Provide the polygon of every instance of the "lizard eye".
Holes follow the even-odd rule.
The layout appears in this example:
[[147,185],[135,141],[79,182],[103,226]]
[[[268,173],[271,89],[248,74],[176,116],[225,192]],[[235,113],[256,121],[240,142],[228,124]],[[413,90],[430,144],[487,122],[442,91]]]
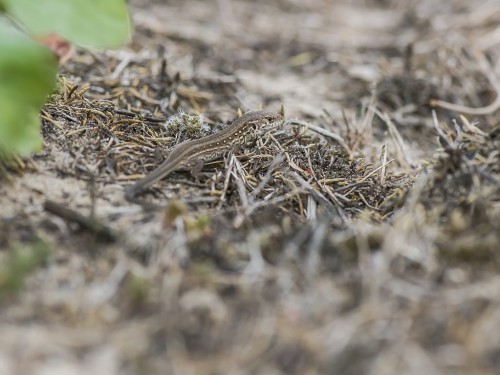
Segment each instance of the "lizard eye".
[[268,123],[272,123],[276,122],[283,121],[283,118],[279,115],[269,115],[267,119]]

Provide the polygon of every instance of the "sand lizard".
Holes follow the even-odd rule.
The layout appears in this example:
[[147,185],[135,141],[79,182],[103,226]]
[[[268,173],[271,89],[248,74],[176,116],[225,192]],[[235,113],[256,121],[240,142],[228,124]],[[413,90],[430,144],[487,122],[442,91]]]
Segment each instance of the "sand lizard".
[[250,145],[266,131],[282,124],[284,120],[282,116],[265,110],[248,112],[234,121],[233,123],[217,133],[198,139],[186,141],[174,147],[162,164],[150,173],[130,187],[126,189],[125,196],[128,201],[135,203],[143,203],[136,199],[136,196],[155,183],[168,175],[175,170],[182,169],[200,170],[204,162],[214,160],[237,147]]

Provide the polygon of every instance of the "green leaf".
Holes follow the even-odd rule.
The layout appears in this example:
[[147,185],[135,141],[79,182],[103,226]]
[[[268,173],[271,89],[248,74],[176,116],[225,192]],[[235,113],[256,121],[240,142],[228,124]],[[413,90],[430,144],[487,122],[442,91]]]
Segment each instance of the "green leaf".
[[22,289],[26,278],[30,276],[36,269],[44,264],[53,252],[46,242],[39,240],[31,243],[20,245],[12,249],[3,257],[3,261],[0,265],[0,302],[3,298],[18,292]]
[[57,33],[74,43],[83,46],[106,47],[117,47],[126,42],[130,34],[130,21],[124,0],[1,0],[5,5],[6,11],[20,21],[30,34],[42,36],[52,33]]
[[57,60],[51,51],[29,39],[24,35],[7,24],[4,19],[0,18],[0,148],[4,151],[25,154],[40,149],[42,144],[38,114],[40,109],[46,100],[48,94],[53,90],[58,66]]

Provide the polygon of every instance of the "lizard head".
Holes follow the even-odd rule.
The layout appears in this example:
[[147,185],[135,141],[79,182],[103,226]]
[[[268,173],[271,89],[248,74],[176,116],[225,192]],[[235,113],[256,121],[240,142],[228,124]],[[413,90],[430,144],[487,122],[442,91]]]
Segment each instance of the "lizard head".
[[280,125],[283,123],[284,119],[281,115],[270,111],[264,110],[258,111],[249,111],[238,119],[252,125],[253,130],[258,132],[264,130],[271,129]]
[[268,111],[258,111],[266,124],[262,127],[266,128],[281,125],[284,121],[284,119],[282,115]]
[[258,111],[251,111],[246,113],[237,119],[227,131],[234,131],[236,128],[240,141],[247,146],[251,144],[260,136],[270,130],[282,124],[284,120],[282,116],[278,114],[265,110]]
[[246,129],[244,133],[244,138],[243,142],[248,145],[253,143],[255,140],[268,131],[273,129],[279,126],[284,122],[284,118],[280,115],[266,110],[262,110],[258,111],[251,111],[246,113],[237,120],[242,123],[246,124]]

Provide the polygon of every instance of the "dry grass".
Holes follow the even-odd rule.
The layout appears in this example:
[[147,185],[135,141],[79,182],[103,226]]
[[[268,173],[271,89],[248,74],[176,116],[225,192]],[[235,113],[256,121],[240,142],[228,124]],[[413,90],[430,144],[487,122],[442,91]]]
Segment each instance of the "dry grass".
[[[55,372],[77,373],[268,374],[500,374],[500,293],[500,206],[499,65],[498,2],[453,0],[442,4],[430,1],[308,1],[307,5],[291,1],[189,1],[181,2],[133,1],[131,7],[137,32],[129,45],[118,51],[95,52],[79,51],[62,67],[59,88],[41,113],[45,149],[41,154],[1,165],[0,207],[0,374]],[[173,145],[221,129],[242,111],[263,107],[278,111],[283,103],[287,120],[283,127],[267,134],[252,147],[236,150],[221,160],[208,164],[199,177],[178,171],[149,190],[144,199],[165,206],[160,212],[148,212],[123,200],[123,188],[158,165]]]

